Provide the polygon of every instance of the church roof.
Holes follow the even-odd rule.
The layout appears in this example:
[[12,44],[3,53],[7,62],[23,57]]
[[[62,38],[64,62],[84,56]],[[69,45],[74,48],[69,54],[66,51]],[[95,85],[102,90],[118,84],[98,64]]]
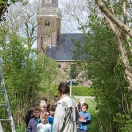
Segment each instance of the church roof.
[[73,43],[71,39],[78,41],[79,40],[83,45],[84,41],[83,34],[81,33],[74,33],[72,34],[60,34],[57,42],[57,46],[53,47],[51,46],[52,47],[48,46],[46,49],[46,54],[47,56],[52,58],[57,61],[73,61],[73,50],[77,49],[76,48]]

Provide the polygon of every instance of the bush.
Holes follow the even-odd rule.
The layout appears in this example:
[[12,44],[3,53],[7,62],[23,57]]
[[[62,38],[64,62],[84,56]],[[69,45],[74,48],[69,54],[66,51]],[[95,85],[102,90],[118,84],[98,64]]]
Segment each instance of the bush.
[[90,87],[86,86],[72,86],[72,96],[94,96],[94,89]]

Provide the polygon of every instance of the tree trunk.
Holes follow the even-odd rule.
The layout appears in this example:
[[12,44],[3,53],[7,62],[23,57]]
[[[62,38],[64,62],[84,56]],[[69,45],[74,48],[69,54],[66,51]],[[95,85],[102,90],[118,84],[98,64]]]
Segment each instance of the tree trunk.
[[[123,6],[124,10],[123,8],[125,18],[124,19],[125,24],[121,22],[118,18],[116,18],[114,14],[112,14],[102,1],[103,0],[96,0],[100,10],[102,11],[104,16],[107,19],[105,19],[108,24],[110,29],[112,29],[113,33],[114,33],[117,40],[118,45],[121,55],[121,59],[124,65],[125,69],[125,78],[129,84],[129,88],[132,92],[132,71],[130,63],[128,57],[128,52],[125,46],[123,34],[123,30],[125,33],[126,40],[128,37],[132,37],[132,31],[129,26],[128,26],[126,22],[125,9],[125,5],[123,5],[124,7]],[[128,42],[128,44],[130,47],[131,48],[131,43]],[[131,50],[130,49],[131,56],[132,54]]]
[[125,32],[127,33],[125,34],[128,34],[131,38],[132,36],[132,29],[130,28],[128,27],[130,26],[128,26],[123,23],[117,18],[116,18],[114,14],[112,14],[102,1],[103,0],[96,0],[97,2],[97,6],[98,4],[99,8],[111,21],[118,26]]

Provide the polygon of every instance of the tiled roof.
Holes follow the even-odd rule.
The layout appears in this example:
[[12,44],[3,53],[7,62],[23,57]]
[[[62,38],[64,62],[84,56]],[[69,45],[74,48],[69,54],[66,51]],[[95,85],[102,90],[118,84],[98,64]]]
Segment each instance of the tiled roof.
[[73,60],[73,56],[72,58],[73,54],[72,56],[73,52],[72,51],[76,49],[76,48],[72,42],[71,39],[72,37],[72,39],[81,41],[81,43],[84,43],[83,34],[81,33],[76,33],[72,34],[60,34],[58,39],[57,46],[55,47],[50,47],[48,46],[46,50],[46,55],[49,57],[53,58],[54,60],[61,61],[69,61]]

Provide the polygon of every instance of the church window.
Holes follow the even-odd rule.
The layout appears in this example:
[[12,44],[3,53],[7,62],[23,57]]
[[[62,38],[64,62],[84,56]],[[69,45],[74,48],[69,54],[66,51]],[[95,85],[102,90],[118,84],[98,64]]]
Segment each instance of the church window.
[[50,26],[50,21],[49,20],[45,20],[45,26]]

